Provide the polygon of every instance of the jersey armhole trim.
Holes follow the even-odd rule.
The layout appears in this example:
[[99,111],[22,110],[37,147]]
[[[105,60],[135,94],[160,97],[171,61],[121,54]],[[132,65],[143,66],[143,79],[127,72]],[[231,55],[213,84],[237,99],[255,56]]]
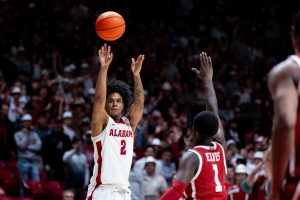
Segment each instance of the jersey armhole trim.
[[225,174],[227,175],[227,166],[225,157],[225,153],[224,149],[222,145],[218,143],[215,144],[220,147],[222,151],[223,155],[224,166],[225,170]]
[[97,141],[99,138],[103,136],[103,134],[108,128],[112,119],[109,115],[108,117],[108,121],[106,126],[105,129],[103,129],[101,133],[99,135],[95,136],[91,136],[91,140],[93,141]]
[[195,153],[197,156],[199,160],[199,164],[198,169],[196,173],[192,179],[191,182],[193,182],[197,177],[198,179],[199,174],[201,173],[202,169],[203,162],[202,157],[197,151],[191,149],[188,151]]

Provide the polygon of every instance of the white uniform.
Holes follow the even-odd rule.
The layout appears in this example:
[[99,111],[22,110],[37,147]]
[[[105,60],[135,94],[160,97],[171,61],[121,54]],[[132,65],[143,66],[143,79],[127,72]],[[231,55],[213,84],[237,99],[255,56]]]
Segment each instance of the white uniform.
[[96,200],[103,200],[101,199],[109,200],[118,199],[118,200],[129,199],[130,200],[129,180],[129,175],[132,161],[133,153],[134,134],[130,125],[129,120],[125,117],[121,118],[122,123],[117,123],[109,116],[107,127],[97,136],[92,138],[94,149],[94,161],[93,176],[91,177],[87,195],[87,200],[95,199]]

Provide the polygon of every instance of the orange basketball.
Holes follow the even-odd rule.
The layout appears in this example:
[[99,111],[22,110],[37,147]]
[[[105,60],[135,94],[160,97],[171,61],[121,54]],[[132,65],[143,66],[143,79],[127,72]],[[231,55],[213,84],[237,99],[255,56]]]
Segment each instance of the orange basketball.
[[125,31],[125,23],[124,19],[119,13],[112,11],[108,11],[99,15],[97,18],[95,25],[96,32],[98,36],[104,40],[109,41],[114,41],[118,39],[122,36]]

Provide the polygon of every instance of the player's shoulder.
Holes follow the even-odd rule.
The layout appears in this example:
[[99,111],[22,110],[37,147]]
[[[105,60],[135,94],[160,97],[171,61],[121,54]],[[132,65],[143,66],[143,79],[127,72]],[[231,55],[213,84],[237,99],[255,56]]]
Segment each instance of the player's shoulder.
[[199,159],[196,151],[192,149],[191,149],[187,151],[182,155],[181,159],[181,163],[187,164],[188,163],[198,163],[199,161]]
[[216,144],[216,149],[220,150],[218,149],[224,149],[222,145],[223,144],[221,144],[218,142],[213,142],[215,146]]
[[107,121],[107,126],[110,126],[115,123],[114,119],[110,116],[108,114]]
[[221,148],[223,149],[222,145],[219,143],[214,141],[213,140],[212,145],[208,146],[209,145],[199,145],[195,146],[191,149],[188,151],[194,150],[192,151],[203,152],[215,150],[219,150],[217,149]]
[[288,57],[284,60],[275,65],[270,71],[268,75],[269,79],[272,79],[272,77],[276,77],[280,76],[284,74],[289,74],[293,75],[296,69],[296,71],[299,71],[300,69],[300,67],[298,63],[300,63],[300,58],[299,58],[296,56],[293,55]]
[[295,81],[298,81],[300,76],[300,60],[298,57],[294,56],[289,56],[289,57],[281,62],[274,66],[268,74],[268,85],[272,92],[283,80],[293,79],[291,80]]

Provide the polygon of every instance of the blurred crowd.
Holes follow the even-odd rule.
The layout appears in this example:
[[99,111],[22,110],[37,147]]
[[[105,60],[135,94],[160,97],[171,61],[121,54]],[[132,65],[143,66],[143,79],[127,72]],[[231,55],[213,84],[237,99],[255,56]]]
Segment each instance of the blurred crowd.
[[[118,11],[126,20],[126,31],[120,40],[111,43],[114,59],[108,73],[109,79],[120,79],[132,85],[130,66],[131,57],[135,57],[140,53],[145,54],[145,60],[142,70],[142,77],[146,98],[144,114],[135,134],[135,153],[130,179],[133,199],[158,199],[171,183],[181,156],[192,145],[192,119],[194,115],[205,108],[201,85],[190,69],[199,66],[199,53],[203,51],[212,57],[214,70],[214,83],[219,105],[219,114],[224,126],[228,145],[226,156],[228,167],[228,185],[230,198],[235,200],[233,192],[238,187],[242,188],[246,195],[250,195],[257,177],[266,175],[265,169],[266,151],[269,147],[272,122],[272,102],[268,93],[266,81],[266,74],[274,64],[292,52],[289,39],[288,30],[293,11],[297,8],[296,0],[284,3],[269,1],[227,1],[214,0],[210,1],[188,0],[142,1],[130,0],[126,1],[42,0],[7,1],[1,0],[0,8],[0,161],[17,161],[21,185],[19,193],[7,195],[26,196],[26,187],[23,182],[29,179],[38,181],[49,180],[64,182],[64,189],[72,189],[75,194],[82,197],[92,173],[93,159],[93,146],[91,142],[91,116],[95,91],[94,87],[99,69],[98,48],[104,43],[94,32],[94,22],[99,13],[109,10]],[[7,193],[3,184],[0,193]]]

